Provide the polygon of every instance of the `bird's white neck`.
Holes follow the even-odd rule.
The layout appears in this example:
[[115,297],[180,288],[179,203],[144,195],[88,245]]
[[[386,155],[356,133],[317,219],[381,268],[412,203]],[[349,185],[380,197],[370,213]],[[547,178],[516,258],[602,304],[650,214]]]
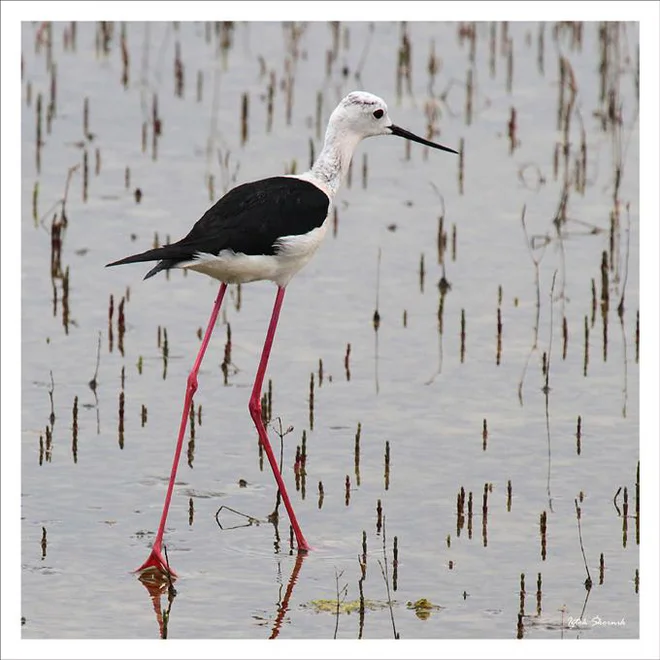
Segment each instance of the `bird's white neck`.
[[329,126],[326,132],[323,149],[315,161],[309,174],[323,184],[333,197],[337,192],[348,171],[353,153],[358,144],[361,140],[361,136],[351,132],[339,130],[333,126]]

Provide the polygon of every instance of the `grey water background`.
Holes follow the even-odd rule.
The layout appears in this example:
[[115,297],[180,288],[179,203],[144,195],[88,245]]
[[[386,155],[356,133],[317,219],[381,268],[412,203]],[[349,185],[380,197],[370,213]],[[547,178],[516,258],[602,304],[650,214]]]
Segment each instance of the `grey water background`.
[[[163,633],[162,610],[168,610],[166,633],[171,638],[389,638],[396,629],[402,638],[635,638],[639,636],[635,486],[639,454],[639,395],[635,340],[639,293],[639,155],[636,24],[618,26],[620,130],[602,130],[599,94],[599,24],[583,23],[579,47],[571,28],[549,24],[475,24],[475,54],[455,23],[238,24],[76,24],[74,50],[70,24],[54,23],[45,36],[38,23],[22,25],[22,618],[23,638],[156,638]],[[309,166],[310,142],[320,151],[315,109],[321,93],[321,137],[331,110],[346,92],[362,88],[385,97],[394,122],[422,135],[433,115],[437,141],[464,150],[463,184],[459,183],[459,158],[391,138],[367,139],[355,154],[350,183],[339,192],[337,231],[289,286],[267,375],[273,382],[273,416],[294,430],[284,438],[284,476],[304,531],[315,550],[296,566],[283,509],[278,532],[265,519],[274,506],[275,488],[269,469],[259,470],[257,439],[246,406],[276,289],[265,282],[231,291],[201,371],[194,405],[203,407],[190,467],[184,450],[165,538],[170,560],[179,574],[175,597],[151,596],[131,572],[145,559],[158,523],[181,412],[185,384],[218,284],[176,271],[143,283],[143,265],[104,270],[103,264],[152,245],[183,236],[211,203],[207,177],[214,175],[214,200],[230,185]],[[579,110],[588,149],[585,191],[569,186],[566,221],[555,230],[564,177],[563,156],[553,177],[553,153],[563,137],[557,122],[560,55],[570,64],[577,90],[569,134],[571,182],[581,139]],[[60,212],[68,170],[73,166],[60,259],[69,276],[66,306],[63,278],[51,276],[51,223]],[[358,601],[364,531],[366,539],[365,613],[325,610],[339,592],[344,605]],[[260,524],[221,531],[214,516],[225,505],[261,520]],[[295,488],[293,457],[306,432],[306,496]],[[473,494],[472,534],[456,514],[460,489]],[[602,252],[614,257],[608,269],[609,315],[600,314]],[[610,232],[616,162],[622,162],[617,230]],[[404,32],[410,46],[410,78],[396,85]],[[35,166],[37,94],[43,98],[41,168]],[[228,322],[232,333],[232,361],[226,386],[221,369]],[[56,102],[49,133],[45,127],[53,63],[56,67]],[[574,500],[580,498],[582,540],[593,587],[588,593]],[[154,159],[152,108],[155,93],[162,127]],[[247,140],[241,144],[241,95],[249,95]],[[443,215],[448,247],[438,264],[438,218]],[[537,297],[533,258],[539,262],[538,346],[533,349]],[[130,62],[127,86],[122,85],[121,30]],[[268,130],[267,105],[271,71],[275,79],[272,128]],[[118,305],[124,297],[124,355],[119,351]],[[518,143],[512,151],[506,129],[515,107]],[[176,49],[183,67],[183,95],[175,95]],[[472,119],[466,122],[466,79],[473,76]],[[541,365],[543,352],[551,353],[547,402]],[[169,354],[166,371],[157,329],[166,330]],[[589,326],[589,362],[584,376],[584,318]],[[540,517],[547,515],[546,558],[542,558]],[[82,134],[84,98],[88,98],[90,137]],[[521,574],[526,575],[524,615],[519,623]],[[89,167],[87,199],[82,198],[84,153]],[[360,424],[359,485],[355,460],[355,435]],[[621,514],[622,488],[628,489],[629,519]],[[501,357],[497,360],[497,309],[501,312]],[[562,318],[569,329],[566,356],[562,357]],[[108,311],[110,296],[115,300],[110,349]],[[286,119],[286,86],[293,94],[290,123]],[[386,530],[377,528],[377,501],[381,501]],[[310,375],[314,374],[313,429],[309,403]],[[465,316],[465,356],[460,356],[462,310]],[[101,338],[96,391],[90,388]],[[493,74],[489,46],[493,28],[496,39]],[[437,69],[431,84],[428,59],[433,51]],[[537,615],[537,578],[541,573],[541,612]],[[485,527],[481,508],[486,485],[488,510]],[[443,275],[452,287],[443,296],[438,284]],[[520,223],[523,206],[532,252]],[[620,320],[615,309],[625,291],[625,309]],[[597,287],[597,310],[592,313],[592,279]],[[577,454],[577,417],[581,418],[581,452]],[[202,99],[197,100],[197,72],[203,79]],[[394,537],[398,553],[394,586]],[[425,613],[421,598],[436,606]]]

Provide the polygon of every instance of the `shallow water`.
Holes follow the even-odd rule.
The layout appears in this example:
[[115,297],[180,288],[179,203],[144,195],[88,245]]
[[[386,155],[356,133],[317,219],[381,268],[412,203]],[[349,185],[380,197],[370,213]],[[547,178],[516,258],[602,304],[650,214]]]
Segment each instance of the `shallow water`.
[[[620,58],[606,83],[623,105],[622,123],[599,120],[599,25],[583,23],[580,44],[569,26],[497,23],[494,75],[490,67],[491,24],[477,24],[475,62],[457,24],[410,23],[411,79],[397,96],[396,68],[403,27],[390,24],[342,24],[331,72],[325,72],[334,37],[331,25],[311,22],[292,40],[290,27],[255,22],[218,30],[200,23],[125,25],[130,80],[122,87],[121,24],[113,24],[106,53],[96,47],[100,24],[77,24],[75,51],[63,41],[70,24],[52,24],[52,60],[57,66],[56,106],[49,134],[45,120],[51,86],[46,45],[34,52],[39,24],[23,24],[22,175],[22,633],[24,638],[329,638],[433,638],[635,638],[639,636],[635,488],[639,457],[639,396],[635,333],[639,298],[639,140],[635,83],[638,35],[635,24],[619,25],[607,52]],[[277,495],[269,468],[262,471],[247,402],[275,291],[269,282],[247,286],[231,289],[200,375],[195,405],[201,407],[190,462],[184,450],[165,538],[170,561],[179,574],[166,625],[167,589],[154,600],[131,572],[145,559],[160,516],[186,381],[218,285],[208,279],[176,271],[143,283],[144,265],[105,270],[104,264],[162,241],[179,239],[210,204],[207,174],[214,175],[214,199],[233,184],[308,166],[310,139],[317,154],[322,144],[315,127],[317,93],[322,93],[321,132],[339,98],[359,87],[388,99],[393,122],[425,135],[429,94],[434,94],[440,142],[457,148],[464,139],[463,190],[459,183],[459,157],[411,145],[409,159],[403,140],[368,140],[356,152],[350,182],[339,194],[337,230],[288,289],[267,377],[273,380],[273,418],[294,429],[284,439],[284,477],[313,552],[296,562],[283,509],[278,530],[266,521]],[[555,177],[552,154],[565,135],[557,123],[560,53],[572,67],[576,92],[569,129],[568,194],[565,218],[556,223],[566,169],[561,155]],[[67,199],[60,274],[51,273],[51,226],[70,168],[75,166]],[[325,599],[359,601],[364,530],[367,548],[363,595],[375,608],[337,615],[319,608]],[[221,505],[244,512],[262,523],[222,530],[214,518]],[[304,431],[307,449],[305,494],[295,488],[293,464]],[[41,92],[44,110],[40,173],[35,164],[35,107]],[[574,178],[582,137],[580,115],[588,152],[584,191]],[[221,370],[228,323],[232,329],[232,366],[225,386]],[[183,97],[176,96],[173,75],[176,43],[184,69]],[[466,124],[466,73],[474,71],[473,120]],[[241,145],[241,94],[249,94],[248,138]],[[272,131],[267,129],[269,71],[276,79]],[[587,592],[575,500],[579,499],[584,554],[594,587]],[[154,159],[152,106],[155,93],[162,127]],[[286,71],[294,78],[291,123],[286,122]],[[506,128],[515,107],[518,143],[511,154]],[[603,318],[602,253],[607,255],[608,314]],[[438,219],[443,213],[448,245],[439,264]],[[432,43],[440,65],[430,92],[428,62]],[[118,305],[125,297],[123,355],[119,349]],[[87,150],[89,173],[87,200],[83,199],[82,153]],[[438,606],[427,615],[406,605],[422,599]],[[537,294],[534,261],[539,263],[538,340],[534,348]],[[89,139],[83,136],[83,100],[89,98]],[[513,78],[507,92],[508,38],[513,49]],[[613,199],[616,162],[622,165],[617,207]],[[541,515],[547,515],[546,558],[542,558]],[[61,275],[69,268],[68,305],[64,306]],[[524,207],[528,235],[537,247],[530,252],[521,220]],[[541,368],[543,353],[549,354],[548,388]],[[32,214],[34,182],[39,183],[36,223]],[[311,374],[315,385],[312,429],[309,396]],[[462,518],[456,515],[461,487],[466,495]],[[451,287],[444,296],[437,285],[444,273]],[[354,453],[360,424],[359,480]],[[197,101],[197,72],[203,76],[203,97]],[[377,527],[377,502],[381,502],[385,526]],[[585,376],[585,317],[590,332]],[[222,526],[240,525],[243,519],[228,515]],[[465,318],[464,358],[461,354],[461,312]],[[91,387],[101,338],[96,391]],[[162,351],[165,329],[169,352],[166,369]],[[371,33],[359,80],[354,77]],[[501,349],[498,361],[498,307],[501,314]],[[146,151],[141,144],[142,122],[147,126]],[[542,33],[543,72],[537,58]],[[569,332],[564,357],[563,319]],[[520,628],[522,572],[525,595]]]

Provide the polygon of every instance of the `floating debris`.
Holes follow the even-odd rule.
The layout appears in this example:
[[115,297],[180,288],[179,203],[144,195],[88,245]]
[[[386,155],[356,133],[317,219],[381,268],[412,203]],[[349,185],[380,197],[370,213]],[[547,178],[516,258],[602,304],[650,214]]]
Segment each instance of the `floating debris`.
[[385,446],[385,467],[384,471],[385,491],[389,490],[390,472],[390,445],[389,441],[386,441]]
[[458,186],[459,194],[462,195],[464,194],[464,182],[465,160],[465,143],[464,138],[461,138],[459,144],[459,152],[458,175]]
[[484,487],[482,503],[482,542],[484,547],[487,547],[488,543],[487,531],[488,517],[488,502],[489,484],[485,482]]
[[125,449],[124,448],[124,420],[125,400],[125,396],[123,388],[119,395],[119,411],[118,434],[118,443],[121,450]]
[[635,495],[635,516],[636,538],[636,544],[639,545],[640,543],[640,462],[638,459],[637,466],[636,474]]
[[126,34],[126,24],[122,22],[121,26],[120,41],[120,45],[122,64],[121,83],[125,90],[127,90],[129,85],[129,74],[130,62]]
[[465,491],[462,485],[457,495],[457,517],[456,534],[458,538],[464,525]]
[[419,272],[419,282],[420,292],[423,293],[424,291],[425,267],[424,262],[424,253],[422,253],[420,257]]
[[175,82],[174,91],[175,96],[182,98],[183,97],[184,77],[184,69],[181,57],[181,46],[179,40],[175,44],[174,78]]
[[[223,381],[225,385],[228,385],[229,368],[230,368],[231,363],[232,343],[231,326],[228,322],[227,324],[226,331],[226,340],[224,348],[224,353],[223,360],[221,364],[221,370],[223,374]],[[198,336],[201,340],[201,327],[198,332]]]
[[74,400],[73,409],[72,437],[72,452],[74,463],[77,463],[78,445],[78,396],[75,396]]
[[509,140],[509,154],[512,155],[517,147],[520,145],[520,141],[517,138],[517,113],[515,108],[511,107],[509,120],[507,124],[507,133]]
[[473,513],[473,495],[471,490],[468,494],[467,519],[468,539],[472,540]]
[[88,153],[86,149],[83,152],[83,162],[82,167],[83,171],[82,188],[82,198],[83,202],[87,202],[88,198],[88,184],[89,176],[88,157]]
[[584,325],[584,349],[583,370],[583,374],[586,378],[588,372],[589,356],[589,325],[588,321],[587,316],[585,316]]
[[241,101],[241,145],[243,145],[247,142],[248,136],[248,126],[249,104],[249,97],[247,93],[243,93]]
[[581,449],[582,427],[582,417],[579,415],[577,419],[577,425],[576,438],[577,446],[576,450],[578,457],[581,453]]
[[361,428],[361,424],[362,423],[358,422],[357,430],[355,435],[354,450],[354,466],[356,481],[357,486],[360,486],[360,444]]
[[543,511],[540,516],[540,524],[541,546],[541,557],[544,562],[546,558],[547,532],[547,515],[546,511]]
[[398,563],[399,565],[398,556],[398,537],[394,535],[393,544],[393,558],[392,565],[393,569],[392,580],[393,591],[397,591],[398,575]]
[[408,601],[406,604],[407,609],[413,610],[418,618],[422,620],[427,620],[434,611],[442,611],[443,607],[435,604],[425,598],[421,598],[416,601]]
[[623,490],[622,525],[622,544],[625,549],[627,547],[628,527],[628,511],[629,507],[628,500],[628,490],[625,486]]
[[308,402],[309,410],[309,422],[310,430],[313,430],[314,426],[314,390],[315,380],[313,371],[310,375],[309,396]]
[[124,356],[124,345],[125,323],[125,315],[124,311],[125,305],[125,297],[122,298],[118,307],[118,317],[117,321],[118,335],[118,349],[122,356]]
[[502,320],[501,307],[498,307],[497,312],[497,342],[496,359],[496,363],[499,367],[501,361],[502,345]]
[[163,327],[162,353],[163,365],[163,373],[162,377],[164,381],[166,379],[168,363],[169,355],[169,349],[167,329]]
[[113,294],[110,294],[109,302],[108,315],[108,344],[110,354],[113,350],[113,326],[114,304],[114,299]]

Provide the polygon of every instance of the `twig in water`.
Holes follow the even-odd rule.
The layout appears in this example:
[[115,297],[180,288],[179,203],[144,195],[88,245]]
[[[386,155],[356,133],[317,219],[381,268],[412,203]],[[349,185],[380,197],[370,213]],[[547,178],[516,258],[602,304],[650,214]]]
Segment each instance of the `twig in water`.
[[[333,639],[337,639],[337,637],[339,622],[340,607],[341,603],[345,600],[348,588],[347,584],[344,585],[340,591],[339,586],[339,579],[343,576],[344,571],[337,573],[336,568],[335,570],[337,603],[336,610],[335,627]],[[339,600],[341,595],[341,601]]]
[[451,289],[451,284],[446,277],[445,257],[446,243],[446,233],[443,229],[445,214],[445,203],[444,198],[434,183],[430,181],[430,184],[439,198],[441,205],[441,214],[439,220],[438,243],[438,262],[441,267],[442,273],[440,280],[438,282],[439,296],[437,317],[438,321],[438,365],[436,370],[430,378],[425,383],[425,385],[431,385],[442,372],[443,360],[443,340],[444,318],[444,304],[446,295]]
[[60,205],[61,211],[62,221],[65,227],[67,225],[66,206],[70,184],[73,174],[80,168],[80,164],[75,164],[77,165],[68,168],[67,175],[63,197],[56,201],[41,217],[39,221],[42,227],[45,227],[44,223],[47,217],[49,217],[53,210],[58,205]]
[[50,370],[50,377],[51,383],[48,391],[50,402],[51,410],[49,419],[51,428],[54,426],[55,417],[53,396],[54,392],[54,386],[55,388],[52,370]]
[[98,379],[98,374],[100,362],[101,342],[101,337],[102,333],[99,331],[96,362],[94,375],[88,384],[94,395],[97,421],[97,435],[100,435],[100,411],[97,391]]
[[98,381],[98,373],[100,362],[101,338],[101,332],[99,331],[97,351],[97,356],[95,370],[93,378],[88,382],[90,389],[94,392],[96,392]]
[[592,581],[588,567],[583,542],[581,528],[581,508],[579,507],[577,499],[575,499],[575,504],[580,547],[582,554],[586,572],[587,573],[587,577],[584,584],[588,592],[592,586]]
[[[166,611],[162,613],[162,622],[161,639],[167,639],[168,633],[168,625],[172,606],[177,593],[176,589],[174,588],[171,573],[167,567],[166,575],[168,582],[168,607]],[[165,545],[163,548],[167,565],[169,568],[169,559],[167,555],[167,549]]]
[[[227,530],[254,525],[259,526],[262,521],[249,515],[234,509],[223,504],[216,512],[215,517],[217,525],[223,530]],[[236,525],[229,527],[223,527],[219,519],[219,516],[223,509],[231,512],[239,516],[243,517],[247,519],[247,523],[243,525]]]
[[379,359],[378,330],[380,325],[379,300],[380,286],[381,249],[379,246],[377,261],[376,288],[376,305],[373,317],[373,325],[375,333],[374,354],[374,374],[376,390],[377,395],[379,392],[379,371],[378,373]]
[[[534,256],[533,249],[528,233],[525,220],[526,206],[523,206],[521,220],[526,244],[529,254],[534,266],[534,277],[536,293],[535,320],[534,325],[532,346],[531,347],[524,365],[518,387],[518,396],[521,407],[523,404],[523,398],[522,394],[523,386],[531,356],[538,348],[538,340],[540,317],[540,308],[541,304],[540,293],[540,280],[539,267],[544,251],[539,259]],[[545,251],[546,244],[541,247]]]
[[621,517],[621,511],[618,506],[617,501],[617,499],[622,490],[622,487],[619,487],[613,499],[613,503],[617,512],[618,516]]
[[554,307],[553,302],[553,297],[556,279],[557,271],[555,269],[553,276],[550,294],[550,333],[545,374],[545,384],[543,390],[546,395],[546,397],[550,390],[549,385],[549,377],[551,360],[551,356],[553,332],[553,311]]
[[362,84],[361,77],[361,73],[366,61],[371,44],[374,32],[374,23],[371,21],[368,25],[368,35],[364,42],[364,47],[357,66],[355,73],[355,77],[356,81]]
[[398,631],[397,633],[393,612],[393,609],[389,581],[388,565],[387,558],[386,539],[385,516],[383,516],[383,524],[382,528],[383,534],[383,542],[384,562],[378,561],[385,584],[386,585],[388,606],[390,613],[394,636],[395,640],[400,638]]
[[[294,428],[291,424],[286,430],[283,430],[281,417],[279,417],[275,420],[278,424],[277,428],[273,423],[271,425],[280,439],[280,445],[281,449],[280,456],[280,463],[279,467],[280,473],[282,472],[283,460],[283,453],[284,449],[283,444],[283,438],[294,430]],[[268,516],[268,520],[274,524],[277,532],[277,524],[279,517],[279,513],[278,511],[281,500],[281,495],[278,487],[276,498],[276,503],[273,512]]]
[[627,240],[625,258],[625,268],[623,281],[621,289],[621,296],[617,311],[619,318],[622,335],[624,378],[623,396],[624,398],[622,412],[624,419],[627,415],[628,381],[628,370],[627,345],[624,322],[624,314],[625,308],[624,304],[626,287],[628,278],[630,245],[630,206],[628,203],[626,206],[628,225],[627,230]]
[[358,582],[359,596],[359,624],[358,639],[362,639],[364,627],[365,609],[365,603],[363,585],[366,575],[366,554],[361,557],[358,554],[358,561],[361,571],[361,576]]
[[554,271],[550,295],[550,335],[545,372],[545,383],[543,390],[545,401],[545,413],[547,438],[548,456],[547,483],[548,506],[551,512],[553,512],[552,499],[550,484],[551,478],[551,442],[549,412],[549,377],[553,330],[552,326],[553,320],[553,296],[557,271]]

